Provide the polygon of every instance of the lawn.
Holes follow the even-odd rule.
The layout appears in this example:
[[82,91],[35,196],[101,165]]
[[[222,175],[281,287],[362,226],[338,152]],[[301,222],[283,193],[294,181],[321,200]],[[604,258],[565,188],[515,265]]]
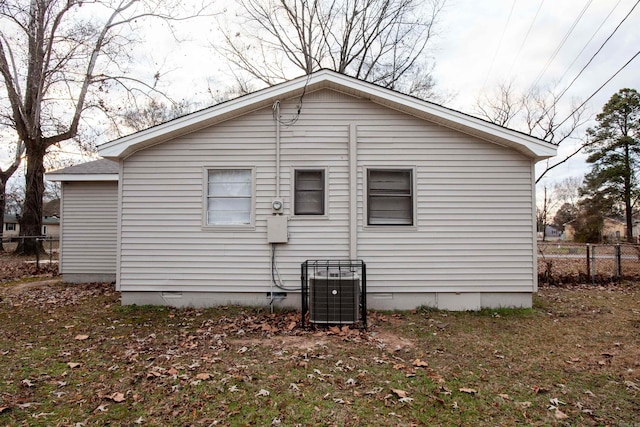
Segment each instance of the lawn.
[[424,310],[393,313],[370,312],[368,332],[333,327],[327,330],[309,331],[298,328],[299,314],[292,311],[272,314],[265,310],[230,307],[201,310],[179,310],[162,307],[122,307],[112,286],[103,284],[34,286],[32,282],[10,282],[0,285],[0,425],[82,426],[87,425],[301,426],[520,425],[605,425],[630,426],[638,424],[640,407],[640,286],[629,284],[607,287],[545,288],[538,293],[532,310],[505,310],[459,313]]

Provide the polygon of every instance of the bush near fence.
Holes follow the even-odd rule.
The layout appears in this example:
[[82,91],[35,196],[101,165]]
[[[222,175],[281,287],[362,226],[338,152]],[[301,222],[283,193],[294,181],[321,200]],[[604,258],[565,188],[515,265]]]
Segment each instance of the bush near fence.
[[[538,242],[538,276],[540,284],[556,285],[567,284],[602,284],[613,283],[627,280],[640,281],[640,245],[630,244],[583,244],[567,242]],[[619,245],[619,259],[616,248]],[[586,259],[589,252],[589,260]]]

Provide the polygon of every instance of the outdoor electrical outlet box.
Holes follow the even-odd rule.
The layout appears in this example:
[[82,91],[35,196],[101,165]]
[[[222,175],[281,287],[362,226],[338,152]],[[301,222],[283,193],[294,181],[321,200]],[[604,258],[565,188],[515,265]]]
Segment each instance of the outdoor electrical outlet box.
[[267,218],[267,235],[268,243],[288,243],[288,217],[280,215]]

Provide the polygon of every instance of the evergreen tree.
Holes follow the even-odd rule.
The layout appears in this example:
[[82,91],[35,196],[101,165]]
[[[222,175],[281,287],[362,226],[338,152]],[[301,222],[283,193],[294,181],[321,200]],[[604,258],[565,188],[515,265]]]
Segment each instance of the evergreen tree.
[[602,112],[595,117],[599,125],[588,130],[591,141],[587,150],[588,155],[587,162],[592,164],[592,169],[585,177],[584,185],[581,192],[587,197],[586,203],[592,207],[597,206],[601,214],[614,217],[624,214],[627,230],[626,237],[628,241],[632,241],[632,213],[633,207],[639,196],[638,175],[640,163],[640,95],[636,90],[625,88],[614,94],[604,106]]

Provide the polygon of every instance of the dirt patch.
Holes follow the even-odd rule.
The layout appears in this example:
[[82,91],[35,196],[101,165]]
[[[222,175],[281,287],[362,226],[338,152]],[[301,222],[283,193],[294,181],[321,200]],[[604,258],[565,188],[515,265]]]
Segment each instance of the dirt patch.
[[371,334],[374,339],[383,345],[385,350],[392,352],[396,352],[411,349],[415,347],[415,343],[409,339],[404,337],[400,336],[392,331],[388,330],[377,330]]
[[6,285],[1,288],[3,292],[9,295],[17,295],[32,289],[38,288],[49,287],[47,286],[57,285],[61,283],[61,279],[50,279],[46,280],[27,282],[20,282]]

